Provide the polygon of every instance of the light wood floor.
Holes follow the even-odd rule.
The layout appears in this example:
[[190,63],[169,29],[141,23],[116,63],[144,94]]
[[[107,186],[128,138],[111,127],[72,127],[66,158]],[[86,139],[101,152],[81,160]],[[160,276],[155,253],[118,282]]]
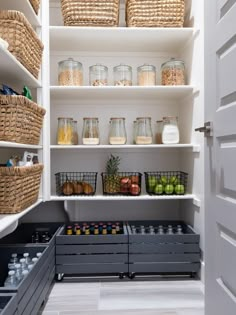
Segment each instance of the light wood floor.
[[40,313],[42,315],[105,315],[111,314],[116,315],[204,315],[204,302],[203,285],[198,281],[130,281],[86,283],[71,281],[66,280],[60,283],[56,283],[52,289],[48,300],[44,308]]

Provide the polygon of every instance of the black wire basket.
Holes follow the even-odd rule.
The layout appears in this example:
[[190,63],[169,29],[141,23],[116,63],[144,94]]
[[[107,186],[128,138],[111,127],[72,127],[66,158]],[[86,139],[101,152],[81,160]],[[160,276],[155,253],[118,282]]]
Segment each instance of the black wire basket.
[[97,173],[98,172],[60,172],[55,174],[56,182],[56,194],[60,196],[83,195],[85,196],[90,195],[95,195],[96,191]]
[[158,172],[144,172],[145,176],[146,192],[150,195],[183,195],[185,194],[187,190],[187,186],[188,174],[184,172],[180,171],[162,171]]
[[106,173],[102,173],[101,176],[102,176],[103,192],[104,195],[118,195],[135,196],[139,196],[141,193],[141,184],[142,174],[138,172],[119,172],[115,174],[114,175]]

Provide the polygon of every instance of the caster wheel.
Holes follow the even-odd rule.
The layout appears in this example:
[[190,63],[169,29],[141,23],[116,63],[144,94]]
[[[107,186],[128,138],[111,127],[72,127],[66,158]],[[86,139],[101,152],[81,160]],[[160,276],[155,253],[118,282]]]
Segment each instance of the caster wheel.
[[124,278],[124,274],[122,273],[119,274],[119,279],[123,279]]
[[55,278],[57,282],[58,281],[59,282],[63,280],[64,276],[64,274],[56,274]]
[[135,277],[135,273],[130,273],[129,276],[130,279],[134,279]]

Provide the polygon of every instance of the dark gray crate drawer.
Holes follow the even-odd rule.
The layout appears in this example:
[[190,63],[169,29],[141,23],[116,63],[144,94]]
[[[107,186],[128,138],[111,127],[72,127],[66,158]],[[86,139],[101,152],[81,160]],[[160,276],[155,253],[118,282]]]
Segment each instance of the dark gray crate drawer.
[[199,262],[200,258],[200,254],[130,254],[129,257],[129,263],[149,262],[151,263],[154,262],[179,262],[183,263],[190,262]]
[[57,245],[56,248],[56,255],[71,254],[100,254],[105,253],[109,254],[120,253],[127,253],[128,251],[128,244],[96,244],[92,245]]
[[17,301],[16,294],[11,294],[5,293],[7,294],[1,294],[0,297],[0,314],[3,315],[14,315],[17,310]]
[[161,253],[165,254],[178,253],[199,253],[199,245],[197,244],[170,244],[166,243],[160,244],[155,244],[141,243],[139,244],[130,244],[129,247],[129,252],[130,254],[135,253],[140,253],[138,254],[145,253]]
[[[59,229],[62,225],[61,223],[23,223],[12,233],[8,235],[1,239],[0,240],[0,244],[12,244],[16,245],[21,244],[29,244],[38,246],[40,244],[45,245],[54,244],[55,242],[55,235],[58,233]],[[39,236],[46,232],[50,235],[50,241],[47,243],[32,243],[32,235],[37,231],[39,234]]]
[[107,244],[112,243],[110,244],[123,243],[128,243],[128,234],[127,229],[125,225],[123,225],[123,234],[119,234],[113,235],[110,234],[106,235],[65,235],[66,231],[65,232],[66,227],[65,226],[61,228],[60,229],[56,237],[56,245],[69,244]]
[[129,272],[132,273],[182,273],[195,273],[199,271],[200,267],[200,263],[168,263],[164,262],[166,263],[141,263],[129,264]]
[[57,255],[56,258],[56,264],[59,265],[70,264],[91,263],[128,263],[128,253],[126,254],[101,254],[92,255],[94,254],[88,255]]
[[112,274],[117,273],[115,274],[123,273],[127,273],[128,271],[128,264],[121,264],[117,263],[117,264],[108,263],[105,263],[101,264],[86,264],[66,265],[57,265],[56,268],[56,273],[73,274]]

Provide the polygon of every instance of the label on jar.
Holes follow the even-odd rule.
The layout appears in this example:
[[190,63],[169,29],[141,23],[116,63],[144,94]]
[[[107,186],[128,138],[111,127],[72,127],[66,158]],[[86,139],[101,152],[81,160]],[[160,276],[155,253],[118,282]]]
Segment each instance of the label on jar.
[[99,143],[99,138],[83,138],[82,140],[84,145],[98,145]]

